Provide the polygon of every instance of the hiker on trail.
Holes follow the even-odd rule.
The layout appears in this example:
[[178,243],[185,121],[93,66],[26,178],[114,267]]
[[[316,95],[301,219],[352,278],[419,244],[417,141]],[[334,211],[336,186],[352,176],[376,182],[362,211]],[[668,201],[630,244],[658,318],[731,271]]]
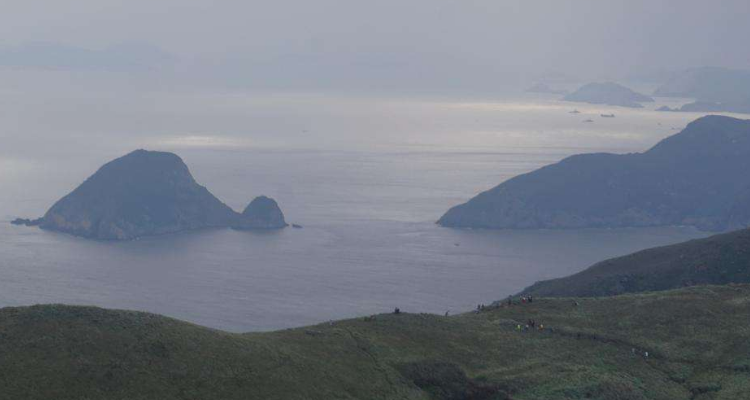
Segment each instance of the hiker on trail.
[[646,359],[647,358],[649,357],[649,352],[647,351],[646,350],[644,354]]
[[533,297],[531,296],[528,297],[528,302],[531,303],[533,302]]
[[512,304],[512,298],[509,294],[507,301],[508,306],[511,306]]
[[520,332],[522,329],[521,325],[519,323],[517,326],[517,330]]
[[541,331],[545,330],[544,329],[544,325],[542,324],[540,324],[539,329]]
[[400,314],[400,310],[397,306],[394,310],[394,314]]
[[526,303],[526,297],[521,297],[521,303],[524,304]]
[[448,317],[449,315],[449,311],[446,311],[445,313],[445,317]]

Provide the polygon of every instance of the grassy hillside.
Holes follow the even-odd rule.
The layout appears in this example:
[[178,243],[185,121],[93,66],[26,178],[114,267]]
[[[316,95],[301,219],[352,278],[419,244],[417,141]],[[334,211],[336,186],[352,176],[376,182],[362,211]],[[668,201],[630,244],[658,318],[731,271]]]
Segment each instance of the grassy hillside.
[[[150,314],[54,305],[0,309],[0,399],[476,399],[736,399],[750,397],[750,286],[708,286],[656,293],[585,299],[537,299],[532,303],[449,317],[419,314],[381,315],[271,333],[229,334]],[[546,329],[519,332],[515,326],[525,323],[530,317]]]
[[671,289],[696,285],[738,283],[750,283],[750,228],[672,245],[645,250],[629,255],[600,262],[581,272],[567,277],[539,282],[525,289],[522,294],[563,297],[568,296],[591,297]]

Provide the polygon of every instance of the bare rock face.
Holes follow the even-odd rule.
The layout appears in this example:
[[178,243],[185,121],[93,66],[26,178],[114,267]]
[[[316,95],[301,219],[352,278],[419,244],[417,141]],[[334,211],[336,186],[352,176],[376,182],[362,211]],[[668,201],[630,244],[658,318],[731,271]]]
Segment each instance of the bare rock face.
[[141,150],[137,150],[106,164],[72,192],[55,203],[38,223],[44,229],[63,232],[87,238],[107,240],[126,240],[144,236],[164,234],[211,227],[229,227],[239,218],[238,214],[211,194],[207,189],[197,183],[180,157],[171,153]]
[[264,196],[259,196],[254,199],[245,209],[236,223],[233,227],[237,229],[280,229],[287,226],[283,213],[274,199]]

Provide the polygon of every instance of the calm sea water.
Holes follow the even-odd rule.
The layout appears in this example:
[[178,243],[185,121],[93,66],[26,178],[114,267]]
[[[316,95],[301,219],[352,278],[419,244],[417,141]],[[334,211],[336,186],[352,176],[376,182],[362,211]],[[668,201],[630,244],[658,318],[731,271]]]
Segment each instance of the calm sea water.
[[[0,306],[64,303],[150,311],[217,328],[238,331],[270,330],[389,311],[396,307],[413,312],[462,312],[511,294],[536,281],[570,274],[608,257],[706,235],[689,228],[543,231],[477,231],[440,228],[433,223],[450,207],[511,177],[577,153],[593,151],[631,152],[643,150],[681,128],[696,115],[565,104],[540,96],[501,101],[373,99],[300,95],[259,97],[222,94],[75,95],[58,98],[28,96],[9,101],[3,92],[0,163]],[[197,180],[238,211],[257,194],[277,198],[289,221],[305,227],[268,233],[209,230],[118,243],[89,241],[32,228],[10,226],[7,221],[16,216],[36,217],[110,159],[140,147],[175,151],[184,158]],[[616,119],[599,118],[604,113],[615,112]],[[568,114],[575,107],[583,113]]]

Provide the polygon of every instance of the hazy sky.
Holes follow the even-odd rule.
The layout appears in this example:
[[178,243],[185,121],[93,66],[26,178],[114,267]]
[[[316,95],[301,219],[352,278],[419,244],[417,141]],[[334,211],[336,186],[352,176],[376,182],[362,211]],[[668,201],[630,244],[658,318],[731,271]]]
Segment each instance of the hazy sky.
[[605,1],[599,0],[559,1],[389,0],[369,1],[347,0],[202,1],[194,0],[125,1],[103,0],[2,0],[0,28],[0,64],[28,67],[80,68],[89,62],[105,69],[134,57],[140,63],[168,64],[188,76],[229,85],[261,86],[297,90],[340,88],[362,91],[407,90],[437,92],[459,90],[495,90],[507,83],[547,76],[566,75],[583,79],[619,78],[646,73],[707,65],[750,68],[750,52],[746,43],[750,35],[750,0],[649,0]]

